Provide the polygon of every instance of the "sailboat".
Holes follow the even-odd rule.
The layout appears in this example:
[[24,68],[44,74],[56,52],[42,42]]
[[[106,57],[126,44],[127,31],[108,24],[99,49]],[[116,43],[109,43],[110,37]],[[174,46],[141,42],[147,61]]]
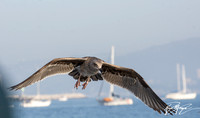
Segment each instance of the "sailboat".
[[[115,85],[111,84],[110,85],[109,97],[108,97],[101,99],[97,99],[99,102],[100,103],[106,106],[122,105],[129,105],[133,104],[133,100],[130,98],[123,98],[118,95],[117,96],[114,92],[114,86]],[[114,64],[114,46],[112,46],[111,51],[111,64]]]
[[22,104],[21,102],[21,106],[24,107],[46,107],[50,105],[51,104],[51,100],[41,100],[40,97],[40,85],[38,81],[37,86],[37,96],[36,94],[35,98],[31,99],[32,100],[26,101],[24,100]]
[[186,66],[182,65],[182,84],[183,88],[181,91],[180,80],[180,66],[181,65],[177,64],[177,88],[178,92],[174,93],[170,93],[166,95],[166,98],[177,100],[181,100],[194,99],[196,98],[196,93],[194,92],[192,93],[187,91],[187,85],[186,76],[185,67]]
[[69,99],[65,96],[61,97],[58,99],[58,100],[62,102],[64,102],[68,100]]

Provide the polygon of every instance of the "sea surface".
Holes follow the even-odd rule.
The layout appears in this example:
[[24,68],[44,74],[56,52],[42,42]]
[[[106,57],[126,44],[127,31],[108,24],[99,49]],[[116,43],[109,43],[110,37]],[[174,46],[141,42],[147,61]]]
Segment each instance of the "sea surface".
[[139,100],[135,98],[133,98],[134,103],[132,104],[134,105],[114,106],[104,106],[98,103],[95,98],[73,99],[69,99],[68,101],[62,102],[56,100],[52,101],[52,103],[49,107],[29,108],[24,108],[19,105],[19,102],[14,102],[12,106],[11,105],[11,109],[13,112],[13,118],[169,118],[167,117],[174,118],[200,118],[200,98],[198,97],[194,100],[184,100],[180,101],[172,100],[163,100],[167,103],[176,102],[171,105],[177,107],[178,111],[174,116],[160,114],[152,109],[151,109],[145,105]]

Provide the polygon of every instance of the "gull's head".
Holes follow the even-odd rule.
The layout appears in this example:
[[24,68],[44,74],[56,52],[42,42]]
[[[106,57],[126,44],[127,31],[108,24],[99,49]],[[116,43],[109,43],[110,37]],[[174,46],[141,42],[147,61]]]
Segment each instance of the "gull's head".
[[93,62],[93,64],[94,68],[99,69],[101,69],[103,62],[103,60],[99,59],[95,59]]

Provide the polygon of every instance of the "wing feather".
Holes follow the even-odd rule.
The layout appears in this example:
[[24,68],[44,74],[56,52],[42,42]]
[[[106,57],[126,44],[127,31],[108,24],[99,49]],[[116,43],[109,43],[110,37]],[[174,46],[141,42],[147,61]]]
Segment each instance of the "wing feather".
[[56,58],[45,65],[40,69],[28,78],[22,82],[14,86],[10,87],[11,90],[17,90],[30,85],[47,77],[52,76],[58,74],[65,74],[71,71],[76,67],[82,64],[85,60],[85,58]]
[[[105,80],[111,83],[127,89],[133,93],[134,93],[134,95],[140,99],[148,106],[158,112],[161,113],[161,110],[164,114],[165,112],[166,107],[170,108],[167,104],[162,101],[155,93],[144,80],[137,72],[132,69],[122,67],[110,64],[104,62],[102,66],[102,70],[101,71],[103,76]],[[172,109],[166,112],[172,114],[172,112],[176,112]]]

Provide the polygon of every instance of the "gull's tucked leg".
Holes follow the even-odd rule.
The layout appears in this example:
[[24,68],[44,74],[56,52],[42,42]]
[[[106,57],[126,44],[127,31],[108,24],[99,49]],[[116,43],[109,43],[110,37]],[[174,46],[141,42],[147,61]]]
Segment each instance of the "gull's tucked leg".
[[88,84],[89,81],[91,80],[89,76],[86,80],[87,81],[83,84],[81,85],[83,86],[82,89],[85,89]]
[[80,75],[76,83],[75,84],[74,88],[78,89],[78,86],[80,86],[80,77],[81,77]]

